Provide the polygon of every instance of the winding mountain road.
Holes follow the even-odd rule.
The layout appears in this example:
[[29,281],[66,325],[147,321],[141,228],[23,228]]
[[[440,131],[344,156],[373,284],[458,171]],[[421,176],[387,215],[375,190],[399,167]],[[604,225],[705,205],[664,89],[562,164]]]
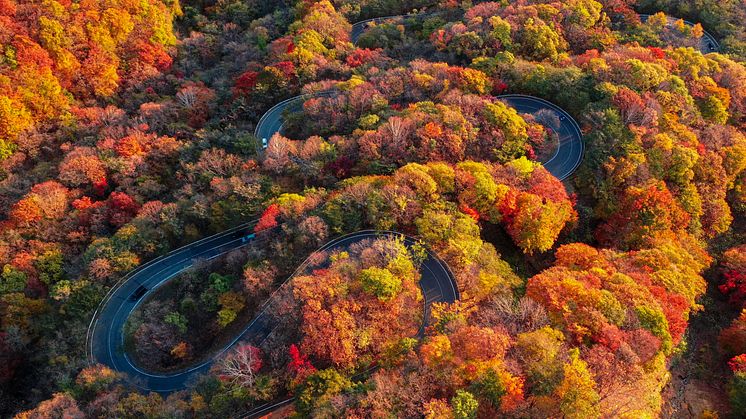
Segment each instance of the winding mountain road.
[[145,296],[194,264],[198,260],[211,259],[243,246],[254,240],[253,229],[255,222],[250,222],[175,250],[164,256],[154,259],[131,272],[109,291],[98,307],[89,326],[87,338],[87,353],[89,360],[106,365],[118,372],[125,373],[134,384],[143,389],[162,392],[166,392],[183,388],[187,378],[209,370],[209,365],[203,364],[177,374],[150,374],[135,367],[124,352],[124,326],[130,315]]
[[[186,370],[168,374],[151,373],[137,368],[124,352],[124,326],[130,315],[148,295],[177,275],[194,265],[195,261],[214,258],[249,244],[261,245],[262,238],[252,233],[256,222],[252,221],[180,248],[140,266],[117,283],[102,300],[91,321],[87,337],[87,354],[90,361],[107,365],[116,371],[126,374],[129,380],[143,390],[165,393],[183,389],[197,376],[208,371],[214,360],[240,340],[260,344],[275,328],[266,310],[272,299],[268,300],[253,321],[238,336],[211,359]],[[505,102],[521,113],[535,114],[541,110],[550,110],[559,116],[560,125],[557,130],[559,145],[554,156],[542,164],[558,179],[566,179],[576,170],[583,157],[582,133],[574,119],[565,111],[544,99],[522,95],[503,95],[495,98]],[[422,264],[420,285],[424,299],[423,323],[419,332],[421,336],[429,319],[429,308],[433,302],[453,302],[460,298],[453,275],[444,263],[429,250],[428,257]],[[264,114],[256,126],[255,135],[266,147],[274,134],[283,132],[283,113],[299,111],[307,98],[335,94],[333,90],[290,98],[277,104]],[[335,239],[318,250],[321,251],[344,247],[369,238],[398,235],[394,232],[361,231]],[[405,16],[387,16],[358,22],[352,25],[350,38],[354,44],[371,23],[378,23]],[[706,32],[699,49],[704,53],[719,50],[719,45],[712,35]],[[277,403],[261,406],[247,414],[253,416],[289,403],[293,400],[287,399]],[[415,240],[405,236],[405,244],[411,246]],[[308,260],[298,267],[298,272],[307,265]]]
[[[520,113],[535,114],[541,110],[548,110],[556,114],[561,124],[556,131],[559,137],[559,144],[554,156],[547,161],[542,163],[549,172],[560,180],[568,178],[577,168],[582,160],[584,148],[581,131],[577,123],[568,113],[558,106],[546,100],[536,97],[525,95],[512,94],[499,96],[495,98],[503,101]],[[282,133],[283,124],[282,117],[285,112],[296,112],[302,110],[303,104],[308,98],[334,95],[334,91],[329,90],[316,93],[297,96],[279,103],[266,112],[257,125],[255,131],[255,136],[261,139],[265,147],[275,133]]]
[[[267,310],[273,299],[267,301],[252,322],[226,346],[207,361],[183,371],[167,374],[144,371],[133,364],[124,349],[125,336],[124,325],[131,314],[148,295],[175,276],[189,268],[198,260],[213,258],[247,245],[262,241],[253,232],[254,223],[252,222],[183,247],[143,265],[114,287],[100,305],[89,328],[88,341],[88,354],[90,361],[106,365],[118,372],[124,373],[130,382],[143,390],[168,393],[186,388],[199,375],[207,372],[217,358],[239,341],[250,342],[258,346],[270,335],[276,326]],[[434,302],[453,302],[460,298],[454,277],[448,268],[435,254],[428,250],[427,258],[420,266],[421,278],[420,285],[424,300],[423,323],[418,334],[423,335],[428,320],[430,305]],[[332,240],[316,252],[345,248],[366,239],[402,236],[396,232],[366,230],[354,233]],[[410,247],[417,241],[410,237],[404,237],[404,244]],[[308,258],[295,272],[301,272],[310,263]]]
[[[560,120],[560,127],[557,131],[560,143],[554,156],[543,164],[547,170],[560,180],[566,179],[575,171],[582,161],[584,146],[582,139],[582,133],[577,123],[568,113],[558,106],[544,99],[525,95],[510,95],[496,96],[521,113],[534,114],[543,109],[547,109],[557,114]],[[284,125],[282,117],[285,112],[296,112],[302,110],[303,104],[306,100],[313,97],[334,95],[335,91],[323,91],[289,98],[275,105],[262,116],[255,129],[255,136],[262,141],[262,146],[266,148],[273,135],[277,133],[281,133]],[[354,45],[364,32],[372,23],[378,24],[391,20],[407,17],[411,15],[394,15],[364,20],[353,24],[351,29],[350,38]],[[704,30],[704,34],[700,41],[699,48],[702,53],[716,52],[720,50],[720,46],[714,36]],[[639,14],[641,21],[645,22],[650,16],[646,14]],[[668,16],[668,25],[672,24],[678,19]],[[694,23],[684,20],[687,25],[694,27]]]

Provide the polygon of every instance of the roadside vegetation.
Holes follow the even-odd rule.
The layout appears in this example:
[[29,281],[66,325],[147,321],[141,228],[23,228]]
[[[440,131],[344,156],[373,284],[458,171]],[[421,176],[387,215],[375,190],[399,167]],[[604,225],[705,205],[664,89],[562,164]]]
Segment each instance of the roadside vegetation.
[[[266,403],[296,397],[289,409],[302,417],[637,417],[746,414],[746,239],[746,11],[738,0],[598,0],[489,2],[356,0],[272,1],[267,0],[98,2],[0,0],[0,417],[233,417]],[[130,320],[128,348],[142,367],[171,372],[200,362],[237,335],[265,303],[276,327],[264,342],[240,341],[190,387],[169,395],[145,394],[105,365],[89,365],[84,344],[90,318],[105,294],[125,273],[169,250],[258,217],[256,245],[194,267],[154,293]],[[362,229],[394,230],[415,238],[445,261],[454,273],[461,300],[432,306],[428,326],[420,336],[424,298],[418,286],[421,251],[384,238],[308,257],[330,239]],[[512,93],[534,95],[561,106],[581,125],[585,155],[575,175],[561,183],[539,164],[556,149],[553,115],[518,113],[496,96]],[[285,98],[332,89],[339,94],[308,99],[264,151],[251,133],[264,111]],[[349,35],[352,21],[412,11],[414,16],[374,25],[353,45]],[[704,54],[696,48],[704,28],[721,42],[721,52]],[[656,15],[643,24],[637,14],[661,12],[703,24],[692,28]]]

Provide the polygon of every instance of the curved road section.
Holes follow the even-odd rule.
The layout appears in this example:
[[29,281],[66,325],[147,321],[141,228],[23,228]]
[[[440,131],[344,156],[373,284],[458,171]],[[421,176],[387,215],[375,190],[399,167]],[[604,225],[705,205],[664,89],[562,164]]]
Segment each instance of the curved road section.
[[[577,168],[582,160],[584,148],[581,131],[576,121],[564,110],[558,106],[543,99],[531,96],[514,94],[498,96],[496,97],[521,113],[535,114],[541,110],[548,110],[557,115],[560,122],[559,127],[555,130],[559,138],[559,144],[555,154],[550,160],[542,163],[549,172],[560,180],[568,178]],[[257,125],[254,136],[261,139],[265,148],[269,141],[275,133],[282,133],[283,124],[282,117],[285,112],[296,112],[302,110],[303,104],[306,100],[312,97],[333,95],[334,91],[324,91],[319,93],[303,95],[288,99],[279,103],[266,112]]]
[[[281,133],[284,125],[282,118],[284,111],[295,112],[302,110],[303,104],[307,99],[314,97],[332,95],[334,91],[325,91],[302,95],[290,98],[278,103],[268,110],[260,119],[255,129],[254,134],[262,143],[262,148],[266,148],[271,137],[276,133]],[[351,25],[350,38],[351,42],[355,44],[359,38],[371,24],[380,24],[387,21],[408,17],[410,15],[393,15],[388,16],[373,18],[357,22]]]
[[127,357],[123,349],[124,338],[123,327],[130,314],[148,294],[172,278],[190,267],[198,260],[211,259],[243,246],[256,239],[253,233],[254,221],[190,244],[142,265],[124,277],[112,288],[99,305],[89,326],[87,338],[87,347],[88,357],[91,361],[104,364],[119,372],[126,373],[136,385],[143,389],[157,391],[170,391],[178,388],[185,383],[184,378],[207,370],[210,365],[200,365],[181,375],[157,375],[149,374],[136,368]]
[[520,113],[535,114],[543,110],[549,110],[559,118],[559,126],[554,130],[560,140],[556,151],[552,158],[542,164],[550,173],[560,180],[566,179],[575,171],[582,161],[584,149],[582,138],[582,133],[576,121],[564,110],[558,106],[546,100],[531,96],[515,94],[496,96]]
[[[89,328],[88,341],[88,354],[91,361],[107,365],[117,372],[124,373],[133,384],[144,390],[166,393],[183,389],[199,375],[207,372],[218,357],[240,340],[259,345],[271,334],[275,327],[267,309],[274,298],[269,298],[253,321],[230,343],[220,351],[210,360],[186,370],[168,374],[150,373],[135,366],[124,351],[124,325],[132,312],[146,296],[175,276],[192,266],[197,260],[214,258],[230,251],[261,240],[253,232],[254,223],[249,223],[183,247],[143,265],[120,281],[101,303]],[[454,302],[460,297],[453,275],[446,265],[433,253],[428,250],[428,257],[420,266],[421,277],[420,285],[424,299],[423,323],[417,335],[422,335],[429,318],[429,310],[432,302]],[[346,247],[366,239],[401,236],[399,233],[383,231],[359,231],[331,241],[317,251],[327,251]],[[310,263],[308,258],[287,281],[304,269]],[[408,247],[415,244],[417,240],[404,236],[404,242]]]
[[372,24],[380,24],[392,20],[396,20],[408,17],[410,15],[391,15],[393,16],[388,16],[373,18],[357,22],[353,24],[350,33],[350,41],[354,44],[356,44],[359,38],[368,28]]
[[297,112],[302,110],[304,102],[309,98],[323,96],[331,96],[335,91],[323,91],[314,93],[301,95],[290,98],[278,103],[271,108],[261,117],[256,126],[254,133],[255,137],[261,140],[262,144],[262,148],[266,148],[270,140],[275,133],[281,133],[284,126],[283,115],[286,112]]
[[[699,43],[698,48],[702,54],[705,54],[720,51],[720,46],[718,42],[714,36],[705,30],[703,30],[703,35],[700,39]],[[667,16],[667,25],[671,26],[680,19],[671,16]],[[652,15],[644,14],[639,14],[641,22],[646,22]],[[695,23],[686,20],[682,20],[685,24],[691,27],[695,25]]]

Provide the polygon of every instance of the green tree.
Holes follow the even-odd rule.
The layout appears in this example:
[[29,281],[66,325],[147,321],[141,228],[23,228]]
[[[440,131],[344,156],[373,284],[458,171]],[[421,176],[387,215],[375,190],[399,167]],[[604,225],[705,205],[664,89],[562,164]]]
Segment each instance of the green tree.
[[489,22],[492,27],[491,36],[499,41],[503,47],[507,49],[512,46],[511,31],[511,27],[510,23],[498,16],[493,16],[489,18]]
[[746,417],[746,372],[735,372],[728,385],[727,391],[731,406],[734,415],[741,417]]
[[505,141],[497,152],[499,161],[507,161],[522,156],[525,152],[525,144],[528,139],[527,129],[528,125],[524,119],[519,115],[517,111],[501,102],[494,103],[485,105],[483,113],[487,121],[500,129],[504,135]]
[[217,273],[211,273],[208,278],[210,282],[210,288],[214,289],[218,293],[224,293],[230,290],[230,287],[233,282],[233,278],[229,276],[224,276]]
[[725,124],[729,116],[727,107],[720,98],[713,95],[708,95],[707,97],[697,102],[701,113],[704,118],[717,124]]
[[361,271],[359,277],[364,291],[374,295],[381,301],[388,301],[395,297],[402,289],[402,282],[400,278],[391,273],[388,269],[372,267]]
[[2,281],[0,284],[0,294],[23,291],[26,285],[27,275],[23,272],[8,264],[3,266],[1,277]]
[[63,257],[61,252],[58,248],[54,250],[48,250],[36,259],[35,266],[39,273],[39,277],[42,282],[48,285],[55,284],[64,278],[63,263]]
[[185,316],[178,312],[170,312],[164,317],[164,321],[168,324],[175,326],[182,335],[186,333],[187,329],[188,320]]
[[300,414],[306,416],[313,412],[320,414],[320,417],[327,416],[322,413],[331,409],[330,403],[331,399],[352,387],[352,382],[333,368],[323,369],[308,376],[300,391],[296,400],[296,406]]
[[661,348],[665,353],[669,353],[672,348],[672,338],[669,329],[668,322],[664,314],[660,309],[656,309],[645,306],[639,306],[634,308],[637,315],[641,326],[651,332],[652,334],[661,339]]
[[417,344],[417,340],[413,338],[402,338],[389,344],[385,347],[379,364],[385,368],[399,364],[400,362],[404,360],[405,356],[413,350]]
[[625,76],[629,78],[629,84],[638,90],[646,91],[657,87],[670,76],[669,75],[665,68],[658,64],[654,63],[649,63],[643,62],[638,59],[633,58],[626,61],[626,63],[629,67],[629,71],[625,72]]
[[245,301],[244,297],[237,293],[233,292],[227,292],[220,295],[218,299],[221,308],[218,312],[218,323],[222,328],[234,321],[238,314],[245,306]]
[[456,419],[472,419],[476,418],[477,411],[479,404],[477,400],[470,392],[462,390],[457,390],[456,395],[451,400],[454,417]]
[[496,410],[500,407],[502,398],[506,393],[506,388],[495,369],[489,369],[484,373],[475,381],[471,385],[473,392],[482,398],[488,400]]
[[525,56],[537,60],[556,59],[559,53],[563,51],[566,45],[566,41],[551,27],[547,25],[540,20],[535,20],[529,17],[524,23],[521,33],[520,44]]
[[564,335],[559,331],[546,326],[535,331],[523,333],[517,336],[516,345],[527,369],[528,384],[533,388],[534,393],[540,395],[549,394],[561,380],[562,372],[562,365],[559,359],[563,345]]

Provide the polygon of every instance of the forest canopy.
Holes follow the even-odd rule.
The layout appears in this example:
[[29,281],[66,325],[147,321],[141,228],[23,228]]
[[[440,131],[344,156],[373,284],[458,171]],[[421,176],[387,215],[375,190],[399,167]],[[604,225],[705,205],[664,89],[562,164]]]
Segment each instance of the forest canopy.
[[[404,1],[373,0],[243,1],[0,0],[0,417],[233,417],[280,403],[280,416],[476,418],[509,417],[743,417],[746,413],[746,13],[738,0]],[[153,263],[170,274],[153,289],[134,287],[120,349],[145,371],[178,373],[209,361],[188,385],[167,393],[147,392],[116,366],[93,362],[89,326],[113,292]],[[576,123],[580,162],[565,179],[545,166],[568,145],[562,127]],[[453,298],[427,284],[436,263],[446,274]],[[503,95],[520,95],[559,106],[524,110]],[[266,139],[254,132],[269,117],[276,127]],[[180,265],[167,260],[193,251]],[[198,246],[228,238],[220,247]],[[356,233],[373,235],[351,244]]]

